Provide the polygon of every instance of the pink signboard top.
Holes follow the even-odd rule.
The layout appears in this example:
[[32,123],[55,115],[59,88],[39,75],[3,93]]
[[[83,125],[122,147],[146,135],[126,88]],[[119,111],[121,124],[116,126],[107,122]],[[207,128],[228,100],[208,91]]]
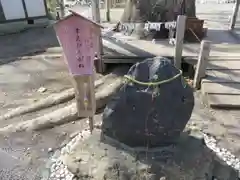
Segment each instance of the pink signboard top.
[[100,54],[99,43],[99,39],[101,31],[101,26],[76,13],[72,14],[55,24],[55,30],[59,41],[63,49],[66,61],[68,65],[70,73],[73,75],[91,75],[93,72],[94,60],[97,55],[98,58]]

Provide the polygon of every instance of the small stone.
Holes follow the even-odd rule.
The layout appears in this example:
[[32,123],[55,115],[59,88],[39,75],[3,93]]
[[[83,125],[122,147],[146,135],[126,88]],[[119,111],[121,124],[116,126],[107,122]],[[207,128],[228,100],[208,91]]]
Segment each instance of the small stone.
[[59,173],[61,174],[59,175],[64,175],[64,169],[61,169]]
[[38,92],[43,93],[47,91],[47,89],[43,87],[40,87],[38,90]]
[[67,135],[67,132],[63,132],[62,135],[65,136]]
[[72,180],[73,176],[74,175],[67,175],[66,178],[66,180]]
[[73,138],[77,136],[80,132],[78,131],[70,134],[70,138]]
[[71,146],[68,144],[66,147],[66,153],[70,153]]
[[66,147],[65,147],[61,149],[61,154],[63,155],[67,154],[66,149]]
[[215,150],[216,153],[219,153],[220,152],[220,148],[217,147]]
[[235,169],[240,170],[240,164],[237,164],[233,167],[235,167]]
[[60,166],[62,163],[61,159],[60,161],[59,159],[56,163],[57,166]]
[[53,152],[53,149],[52,148],[48,148],[48,153]]
[[60,165],[61,171],[63,171],[64,174],[65,165],[63,164]]
[[72,124],[75,124],[75,121],[72,121]]
[[51,169],[51,172],[54,172],[56,169],[56,164],[54,164],[56,163],[52,164],[50,171]]
[[233,164],[232,161],[227,161],[226,163],[230,166]]
[[61,151],[57,149],[54,153],[51,159],[56,161],[59,157],[61,155]]

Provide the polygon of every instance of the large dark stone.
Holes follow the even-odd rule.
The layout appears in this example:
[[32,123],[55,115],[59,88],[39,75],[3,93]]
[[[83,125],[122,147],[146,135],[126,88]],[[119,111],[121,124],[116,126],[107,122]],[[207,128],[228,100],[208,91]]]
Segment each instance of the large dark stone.
[[[169,145],[175,142],[178,138],[180,133],[182,132],[191,116],[194,104],[193,89],[187,85],[181,75],[175,79],[167,83],[162,84],[158,86],[150,86],[142,85],[129,81],[124,84],[120,90],[107,106],[104,111],[103,116],[102,128],[103,134],[119,141],[133,147],[140,146],[147,146],[152,147]],[[144,61],[135,65],[129,70],[128,75],[141,82],[152,82],[163,81],[171,78],[178,74],[180,71],[172,65],[171,61],[165,58],[159,57],[155,57]]]

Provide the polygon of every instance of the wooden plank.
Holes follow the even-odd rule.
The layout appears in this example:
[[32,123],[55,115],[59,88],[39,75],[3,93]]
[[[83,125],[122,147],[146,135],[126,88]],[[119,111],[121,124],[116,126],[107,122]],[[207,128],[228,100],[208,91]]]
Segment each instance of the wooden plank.
[[89,75],[73,76],[73,79],[72,80],[75,92],[76,105],[79,118],[80,117],[89,117],[89,126],[91,133],[93,130],[94,126],[94,120],[93,118],[96,111],[96,101],[95,96],[94,85],[95,73],[91,75]]
[[210,107],[215,108],[230,108],[239,109],[240,107],[240,95],[222,95],[212,94],[208,94],[207,96],[208,104]]
[[202,83],[208,82],[223,83],[240,83],[240,70],[208,70],[206,73],[207,76],[202,80]]
[[216,70],[221,70],[228,69],[237,70],[239,69],[240,71],[240,57],[239,60],[234,60],[228,61],[230,60],[222,61],[224,60],[219,61],[217,60],[209,61],[207,68],[207,69]]
[[[240,55],[238,56],[210,56],[209,58],[209,62],[214,61],[240,61]],[[198,61],[198,57],[196,56],[183,56],[183,61],[190,64],[195,65],[196,65]]]
[[92,14],[92,18],[94,22],[100,23],[100,16],[99,1],[97,0],[91,0],[91,6]]
[[124,58],[119,57],[117,58],[113,58],[103,57],[103,62],[106,64],[135,64],[136,62],[140,62],[144,60],[145,59],[147,58],[136,57],[134,58],[130,58],[122,57]]
[[231,70],[229,73],[229,75],[232,81],[235,81],[240,82],[240,70]]
[[206,83],[202,83],[201,89],[204,94],[206,93],[211,94],[226,94],[231,95],[236,94],[240,95],[240,83],[216,83],[208,82]]
[[206,76],[207,75],[208,77],[211,76],[216,78],[214,79],[223,80],[227,82],[233,81],[232,80],[229,75],[229,73],[232,71],[228,70],[207,70]]
[[109,22],[110,22],[110,18],[111,20],[110,15],[110,7],[111,5],[110,0],[106,0],[105,3],[106,17],[106,21]]
[[[95,114],[96,110],[96,104],[94,88],[94,75],[84,75],[80,76],[73,76],[73,84],[75,91],[75,97],[77,104],[78,116],[81,117],[91,117]],[[85,100],[88,100],[87,106],[85,108]]]
[[217,72],[210,70],[212,71],[207,71],[207,73],[205,74],[207,74],[205,78],[203,78],[201,83],[213,82],[216,83],[238,83],[238,81],[235,81],[228,76],[228,74],[224,74],[216,73]]
[[120,46],[120,43],[119,45],[110,41],[111,40],[105,40],[107,39],[103,38],[103,47],[107,49],[109,50],[107,51],[115,51],[119,54],[121,54],[127,56],[136,56],[136,54],[131,52],[128,50]]

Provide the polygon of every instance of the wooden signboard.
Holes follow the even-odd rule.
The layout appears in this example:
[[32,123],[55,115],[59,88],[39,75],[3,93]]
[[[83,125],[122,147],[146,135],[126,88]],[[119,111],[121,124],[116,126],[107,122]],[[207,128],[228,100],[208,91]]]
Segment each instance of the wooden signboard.
[[100,52],[99,41],[101,33],[101,26],[90,20],[74,12],[73,13],[57,22],[54,26],[58,39],[63,49],[64,54],[66,62],[73,80],[73,84],[75,91],[76,103],[79,117],[90,117],[90,128],[92,132],[93,126],[93,117],[96,111],[96,104],[94,88],[94,78],[95,74],[94,67],[94,60],[100,56]]

